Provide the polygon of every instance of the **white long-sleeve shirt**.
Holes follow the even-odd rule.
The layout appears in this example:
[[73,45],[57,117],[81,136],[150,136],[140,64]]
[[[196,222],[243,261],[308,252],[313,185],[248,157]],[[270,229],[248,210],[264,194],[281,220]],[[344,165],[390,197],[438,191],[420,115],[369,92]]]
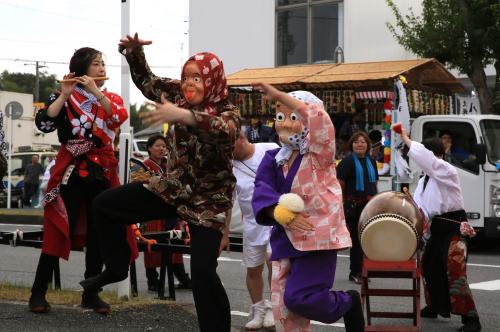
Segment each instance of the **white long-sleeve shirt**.
[[445,161],[436,157],[430,150],[428,150],[420,143],[412,141],[408,154],[429,178],[427,185],[424,192],[424,176],[419,181],[413,197],[416,203],[424,212],[429,220],[438,215],[448,212],[464,209],[464,204],[462,192],[457,171],[452,165]]
[[252,198],[254,190],[254,181],[257,170],[266,152],[280,147],[275,143],[254,143],[255,151],[251,158],[242,162],[237,160],[233,161],[233,172],[237,180],[236,189],[238,201],[243,219],[243,236],[245,244],[254,246],[267,244],[269,241],[271,227],[257,224],[253,211],[252,204]]

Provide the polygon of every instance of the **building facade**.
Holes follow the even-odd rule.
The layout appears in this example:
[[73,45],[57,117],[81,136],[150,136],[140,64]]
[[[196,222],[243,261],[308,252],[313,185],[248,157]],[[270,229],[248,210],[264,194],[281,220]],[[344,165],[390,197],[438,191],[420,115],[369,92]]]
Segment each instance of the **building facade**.
[[[190,0],[189,35],[189,46],[190,54],[200,51],[212,51],[222,59],[227,73],[232,73],[245,68],[268,67],[291,64],[324,62],[334,60],[336,47],[341,46],[344,62],[359,62],[415,59],[414,55],[401,47],[386,27],[386,22],[394,22],[394,18],[384,0],[224,0],[204,1],[200,0]],[[397,3],[402,10],[411,7],[417,14],[421,9],[421,0],[398,0]]]
[[[210,51],[218,55],[223,61],[228,74],[247,68],[269,67],[305,63],[318,63],[339,60],[349,63],[394,60],[408,60],[418,58],[413,54],[400,46],[387,27],[387,23],[395,24],[395,17],[384,0],[189,0],[189,48],[190,54],[201,51]],[[404,15],[411,8],[416,15],[422,12],[422,0],[394,0]],[[494,84],[495,72],[493,66],[488,66],[486,70],[489,84]],[[466,87],[472,90],[470,82],[456,71],[452,71]]]
[[[33,94],[18,93],[14,92],[0,91],[0,111],[3,116],[3,125],[4,139],[8,144],[12,139],[13,151],[17,151],[20,147],[47,146],[59,144],[56,132],[50,133],[43,133],[37,129],[34,121],[35,109],[33,102]],[[9,131],[9,123],[12,119],[12,136]],[[9,115],[12,111],[12,117]]]

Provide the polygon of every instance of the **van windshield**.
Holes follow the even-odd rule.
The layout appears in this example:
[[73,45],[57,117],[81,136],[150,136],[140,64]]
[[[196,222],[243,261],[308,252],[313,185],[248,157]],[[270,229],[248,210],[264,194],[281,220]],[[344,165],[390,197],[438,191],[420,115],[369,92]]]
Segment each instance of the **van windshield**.
[[490,120],[481,120],[480,124],[483,136],[486,144],[488,157],[491,163],[495,164],[500,163],[500,120],[494,120],[488,119]]
[[136,141],[137,145],[139,151],[143,152],[147,152],[147,141]]

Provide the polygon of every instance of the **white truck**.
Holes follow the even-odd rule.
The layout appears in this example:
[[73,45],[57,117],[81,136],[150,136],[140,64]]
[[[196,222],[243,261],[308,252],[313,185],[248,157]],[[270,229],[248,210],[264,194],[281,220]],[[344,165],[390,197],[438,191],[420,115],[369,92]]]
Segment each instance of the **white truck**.
[[[426,138],[439,137],[445,132],[451,134],[457,157],[452,159],[451,163],[457,168],[464,197],[465,207],[471,225],[482,235],[486,237],[500,237],[500,116],[496,115],[429,115],[416,118],[411,125],[411,139],[420,142]],[[380,176],[379,191],[391,190],[394,186],[394,176]],[[421,172],[415,164],[410,160],[410,167],[414,172],[414,181],[410,185],[410,192],[414,191]]]

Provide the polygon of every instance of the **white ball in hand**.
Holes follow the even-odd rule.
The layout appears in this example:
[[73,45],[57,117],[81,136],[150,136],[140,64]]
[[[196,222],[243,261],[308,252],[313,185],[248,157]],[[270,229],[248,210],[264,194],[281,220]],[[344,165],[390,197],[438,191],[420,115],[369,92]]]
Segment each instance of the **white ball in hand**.
[[280,196],[279,203],[281,205],[285,207],[291,211],[297,213],[299,213],[303,211],[305,207],[304,202],[300,196],[294,193],[288,193]]

